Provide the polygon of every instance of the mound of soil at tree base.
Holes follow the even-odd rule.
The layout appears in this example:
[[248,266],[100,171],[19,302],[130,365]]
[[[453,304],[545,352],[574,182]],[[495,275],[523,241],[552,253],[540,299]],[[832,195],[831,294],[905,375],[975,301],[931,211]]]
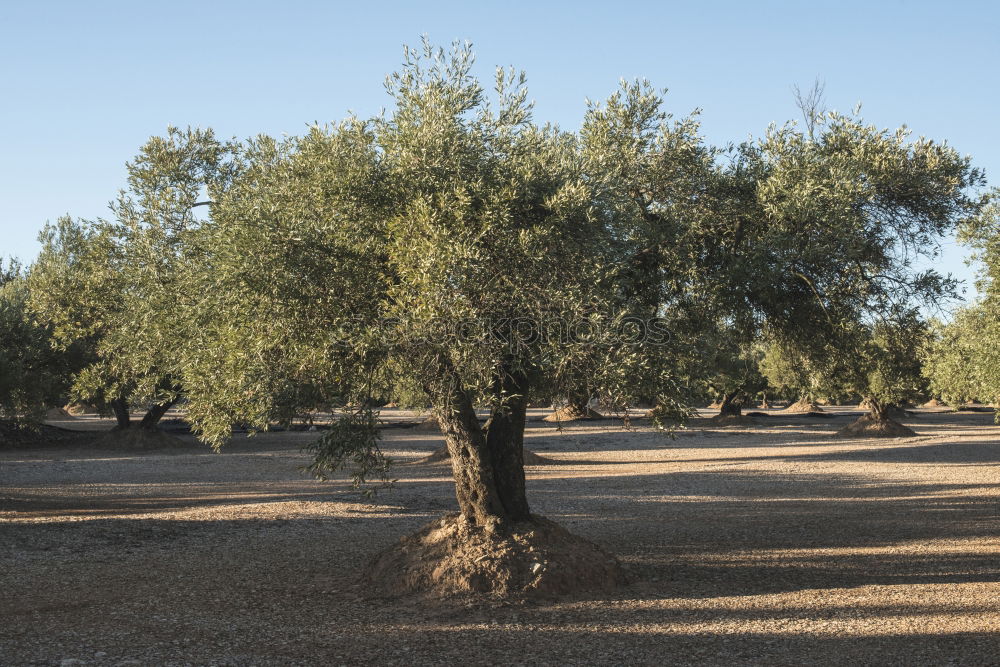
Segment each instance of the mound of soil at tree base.
[[876,419],[869,414],[863,416],[839,430],[835,435],[842,437],[861,438],[912,437],[918,435],[913,430],[906,426],[890,419]]
[[188,443],[162,430],[132,427],[123,429],[115,428],[106,432],[95,441],[95,446],[103,448],[129,450],[146,450],[190,447]]
[[579,421],[605,419],[604,416],[588,407],[581,408],[567,405],[554,411],[553,413],[544,417],[542,421],[549,422],[560,422]]
[[61,408],[55,408],[55,407],[47,410],[45,414],[45,420],[61,420],[71,416],[65,409]]
[[799,400],[783,409],[784,412],[795,413],[823,412],[823,409],[817,403],[802,399]]
[[628,583],[618,560],[593,543],[570,533],[557,524],[540,517],[510,528],[473,526],[456,512],[433,521],[378,555],[365,572],[364,579],[375,595],[393,597],[416,595],[439,597],[484,595],[503,598],[546,598],[589,592],[611,592]]
[[30,424],[18,423],[11,420],[0,420],[0,447],[7,448],[31,448],[51,445],[62,446],[72,444],[90,444],[94,439],[94,432],[74,431],[42,424]]
[[68,403],[63,409],[66,413],[72,416],[92,415],[98,413],[97,408],[91,404],[77,401],[79,402]]

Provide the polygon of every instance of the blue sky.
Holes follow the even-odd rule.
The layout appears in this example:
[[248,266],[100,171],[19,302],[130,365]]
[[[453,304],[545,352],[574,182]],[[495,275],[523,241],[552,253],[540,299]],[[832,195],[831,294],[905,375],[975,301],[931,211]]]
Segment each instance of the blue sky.
[[[107,204],[124,182],[124,164],[150,135],[161,134],[168,125],[213,127],[222,137],[302,132],[310,122],[338,120],[349,112],[376,114],[388,101],[381,82],[400,64],[403,43],[416,45],[424,32],[439,45],[466,38],[474,43],[482,78],[490,80],[495,65],[513,65],[526,71],[538,121],[553,121],[570,130],[578,127],[588,97],[599,100],[615,90],[619,78],[646,78],[667,92],[667,108],[679,116],[700,107],[705,137],[718,144],[762,134],[769,124],[798,117],[790,86],[808,87],[817,77],[825,82],[827,107],[849,112],[860,101],[864,118],[880,126],[908,125],[916,134],[947,141],[987,170],[992,185],[1000,185],[1000,125],[995,117],[1000,97],[1000,8],[989,1],[917,2],[890,0],[883,2],[418,2],[346,3],[290,0],[283,2],[70,2],[4,0],[0,5],[0,256],[13,255],[29,262],[37,252],[36,235],[44,223],[66,213],[87,219],[107,215]],[[969,279],[963,250],[948,242],[939,268]]]

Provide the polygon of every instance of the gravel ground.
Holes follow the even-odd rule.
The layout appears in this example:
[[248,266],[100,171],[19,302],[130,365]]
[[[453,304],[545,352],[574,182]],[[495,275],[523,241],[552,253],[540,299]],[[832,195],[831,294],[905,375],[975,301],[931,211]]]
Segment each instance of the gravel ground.
[[[341,479],[320,484],[298,470],[308,460],[299,448],[316,434],[289,432],[242,438],[218,455],[189,439],[184,447],[132,454],[78,444],[0,451],[0,663],[81,665],[454,664],[552,665],[575,664],[805,665],[816,664],[983,665],[1000,663],[1000,431],[989,414],[919,411],[908,423],[919,436],[900,440],[841,440],[830,435],[852,418],[842,410],[835,418],[772,417],[755,426],[721,428],[698,422],[673,441],[644,428],[626,432],[609,421],[560,428],[532,420],[526,446],[560,463],[528,470],[531,507],[619,556],[634,582],[616,595],[523,604],[371,599],[355,582],[371,555],[455,506],[447,465],[411,465],[442,442],[434,433],[389,428],[384,445],[399,462],[397,485],[366,503]],[[100,429],[94,419],[63,423]]]

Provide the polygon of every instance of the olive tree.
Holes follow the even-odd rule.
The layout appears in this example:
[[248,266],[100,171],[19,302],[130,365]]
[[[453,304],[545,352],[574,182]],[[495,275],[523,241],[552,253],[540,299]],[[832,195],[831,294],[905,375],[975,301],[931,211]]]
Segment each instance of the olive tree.
[[0,417],[23,422],[36,422],[42,420],[46,408],[55,404],[67,389],[70,375],[79,356],[76,349],[60,352],[53,348],[49,329],[35,320],[29,308],[28,290],[23,270],[17,262],[10,262],[5,266],[0,262]]
[[[127,166],[128,186],[111,205],[113,220],[77,221],[65,216],[41,233],[42,250],[29,275],[32,308],[38,318],[51,326],[55,343],[63,348],[78,344],[90,350],[91,361],[74,377],[73,392],[78,397],[112,409],[119,429],[132,438],[149,434],[181,393],[176,362],[181,333],[178,327],[176,276],[185,251],[185,240],[200,223],[195,213],[206,185],[225,179],[227,148],[208,131],[183,131],[171,128],[166,137],[153,137]],[[130,420],[130,409],[141,406],[146,412],[137,424]]]
[[842,366],[838,376],[848,378],[848,386],[865,399],[863,403],[871,413],[844,432],[849,435],[868,432],[901,435],[913,435],[905,429],[891,428],[891,410],[915,402],[927,394],[927,382],[922,371],[921,354],[927,344],[929,328],[915,307],[898,311],[867,326],[858,326],[850,354],[838,358],[837,365]]
[[819,345],[826,348],[803,353],[787,342],[770,341],[762,346],[762,354],[760,362],[760,370],[769,385],[779,393],[798,400],[790,407],[794,409],[801,408],[816,409],[815,402],[818,399],[842,398],[852,392],[842,379],[833,377],[833,369],[828,367],[828,360],[836,357],[836,352],[824,343],[814,343],[813,347]]
[[957,406],[970,400],[994,401],[1000,398],[1000,374],[998,370],[998,342],[1000,338],[1000,234],[1000,189],[985,194],[987,202],[979,216],[965,221],[960,230],[959,239],[973,249],[975,259],[979,261],[980,271],[979,289],[981,296],[977,301],[955,312],[950,321],[935,327],[924,353],[924,368],[932,391],[950,405]]
[[988,308],[988,303],[980,301],[957,311],[948,323],[938,322],[932,327],[927,344],[922,351],[923,372],[928,381],[930,393],[955,409],[973,400],[988,402],[996,400],[1000,387],[993,378],[994,370],[999,362],[997,341],[1000,337],[1000,323],[996,309]]
[[911,140],[906,130],[884,131],[851,116],[830,113],[818,118],[808,135],[789,125],[771,128],[760,141],[748,142],[734,149],[710,195],[713,213],[688,230],[693,247],[700,248],[703,281],[691,283],[696,293],[710,294],[725,318],[721,320],[743,340],[771,340],[797,351],[815,367],[828,369],[836,383],[854,382],[871,364],[863,334],[917,305],[941,302],[954,294],[955,281],[932,270],[916,270],[915,260],[935,257],[940,239],[958,226],[979,217],[988,201],[976,190],[985,183],[983,174],[950,146],[925,139]]
[[[686,347],[668,344],[667,326],[658,319],[660,281],[638,281],[636,268],[650,248],[668,257],[661,222],[648,219],[635,199],[636,175],[628,171],[639,156],[667,171],[700,151],[689,123],[672,123],[659,108],[659,98],[643,84],[628,84],[604,105],[591,107],[579,135],[532,123],[522,74],[498,69],[495,98],[489,101],[470,71],[473,56],[467,46],[456,46],[449,55],[425,45],[424,52],[408,51],[405,67],[386,81],[395,105],[390,114],[370,120],[354,118],[280,141],[261,136],[235,149],[233,182],[213,194],[209,220],[195,234],[183,279],[183,319],[188,325],[181,375],[190,417],[203,438],[220,446],[236,421],[262,429],[296,403],[292,389],[306,383],[353,398],[357,404],[392,373],[412,378],[432,402],[449,450],[463,535],[498,536],[517,530],[556,530],[531,513],[525,488],[523,442],[527,404],[536,393],[571,395],[584,372],[591,388],[623,404],[640,394],[656,392],[662,405],[676,407],[679,390],[672,370]],[[372,409],[363,406],[341,417],[316,445],[313,471],[323,476],[353,461],[357,480],[387,474]],[[608,558],[598,553],[586,567],[611,569]],[[481,425],[474,408],[487,405],[490,418]]]

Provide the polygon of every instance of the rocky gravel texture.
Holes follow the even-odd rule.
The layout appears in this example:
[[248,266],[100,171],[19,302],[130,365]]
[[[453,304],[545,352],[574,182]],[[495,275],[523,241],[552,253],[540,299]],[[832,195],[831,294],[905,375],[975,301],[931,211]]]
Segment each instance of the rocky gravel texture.
[[[672,440],[642,425],[629,432],[612,420],[558,426],[539,421],[546,412],[533,410],[526,445],[558,464],[528,468],[532,509],[618,556],[632,583],[614,593],[548,600],[378,598],[360,585],[361,574],[374,554],[427,522],[456,509],[447,464],[411,464],[442,444],[434,431],[386,429],[384,444],[399,464],[395,488],[365,502],[343,479],[320,483],[299,470],[308,460],[300,450],[316,433],[290,432],[241,437],[219,455],[183,435],[184,446],[134,453],[102,448],[83,440],[0,450],[0,664],[95,665],[440,665],[463,664],[542,665],[825,665],[829,664],[988,665],[1000,663],[1000,431],[989,414],[918,410],[906,422],[918,435],[900,439],[843,439],[832,435],[859,414],[836,408],[832,418],[771,414],[753,424],[724,426],[698,420]],[[102,428],[97,420],[69,419],[62,426]]]

